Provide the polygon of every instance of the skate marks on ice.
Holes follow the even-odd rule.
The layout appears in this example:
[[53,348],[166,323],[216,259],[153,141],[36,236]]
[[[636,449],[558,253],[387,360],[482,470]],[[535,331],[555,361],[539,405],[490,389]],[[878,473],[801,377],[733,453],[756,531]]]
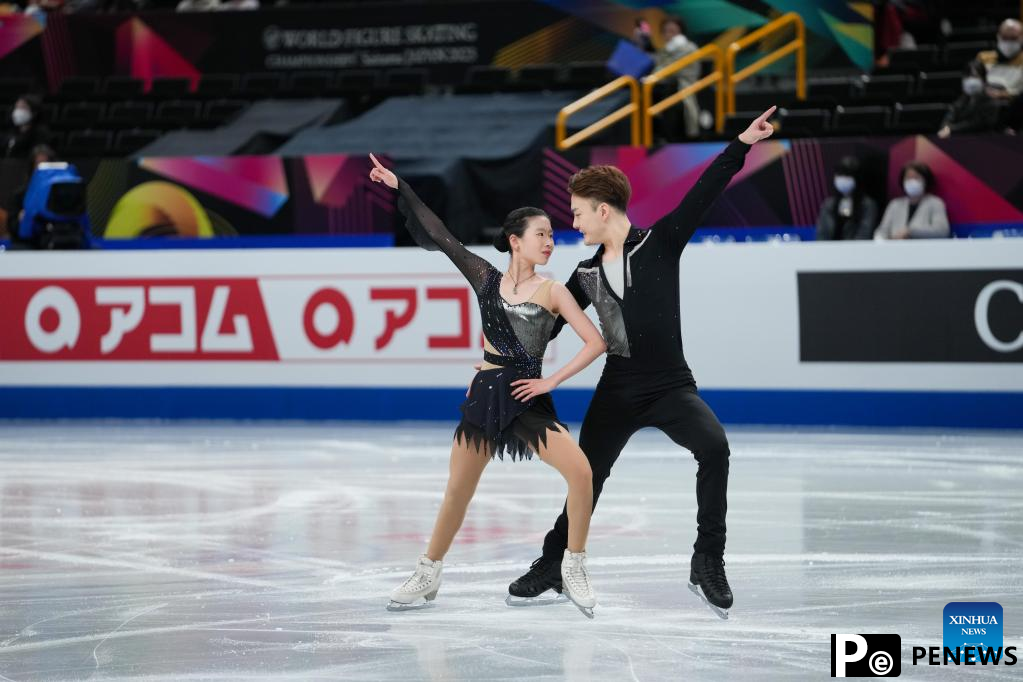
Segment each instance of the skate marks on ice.
[[[563,482],[540,462],[492,464],[445,564],[445,580],[432,609],[390,614],[382,606],[424,548],[446,480],[450,426],[46,426],[4,426],[0,438],[0,677],[13,680],[513,679],[720,679],[746,675],[754,679],[820,679],[828,675],[831,632],[898,632],[906,643],[940,644],[941,608],[950,601],[1000,601],[1007,614],[1023,613],[1023,589],[1018,578],[1023,534],[1019,437],[987,435],[731,432],[728,574],[736,599],[727,622],[720,620],[685,589],[695,515],[693,459],[656,434],[639,433],[616,466],[594,518],[588,563],[600,601],[599,618],[589,622],[573,608],[515,609],[506,607],[507,584],[527,568],[564,496]],[[913,670],[913,676],[965,677],[974,670]],[[1021,645],[1018,628],[1006,627],[1006,645]],[[1007,680],[1006,669],[987,668],[983,676]]]

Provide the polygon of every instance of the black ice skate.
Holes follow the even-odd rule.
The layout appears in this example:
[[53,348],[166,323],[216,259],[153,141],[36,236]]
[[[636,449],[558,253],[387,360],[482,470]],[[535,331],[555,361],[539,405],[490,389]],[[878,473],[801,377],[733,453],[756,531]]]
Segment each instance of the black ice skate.
[[721,619],[727,620],[729,616],[728,610],[733,605],[733,596],[725,573],[723,556],[698,553],[694,553],[691,562],[691,572],[688,587]]
[[537,606],[568,602],[567,597],[563,595],[561,568],[561,562],[540,557],[532,563],[530,570],[525,574],[509,585],[509,595],[506,599],[506,603],[510,606]]

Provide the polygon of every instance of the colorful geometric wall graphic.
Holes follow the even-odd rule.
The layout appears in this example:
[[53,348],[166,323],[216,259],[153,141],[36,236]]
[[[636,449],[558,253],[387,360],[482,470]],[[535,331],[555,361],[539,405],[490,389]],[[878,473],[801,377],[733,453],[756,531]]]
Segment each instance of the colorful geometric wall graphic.
[[266,217],[273,216],[289,198],[289,194],[281,158],[269,156],[234,157],[150,158],[138,159],[139,167],[247,209]]
[[367,159],[362,155],[355,156],[347,155],[317,155],[304,157],[304,162],[315,201],[321,205],[339,207],[345,206],[366,178]]
[[1,59],[43,32],[43,25],[32,17],[18,14],[7,14],[0,17],[0,57]]
[[153,78],[160,77],[188,78],[194,87],[198,80],[200,73],[190,62],[158,35],[140,19],[136,17],[125,22],[118,27],[116,34],[116,63],[119,72],[144,81],[147,89]]
[[[592,163],[618,166],[629,178],[633,191],[628,213],[630,218],[638,225],[648,226],[655,222],[676,205],[695,184],[703,172],[726,146],[722,143],[699,143],[683,145],[668,145],[648,154],[646,150],[626,147],[600,148],[593,150]],[[739,184],[762,168],[772,164],[789,152],[790,142],[773,140],[757,144],[748,154],[743,169],[732,179],[731,186]]]
[[206,211],[196,198],[183,188],[168,182],[153,181],[136,186],[121,197],[113,209],[103,234],[107,239],[128,239],[148,235],[170,235],[193,238],[209,238],[214,234],[210,219]]

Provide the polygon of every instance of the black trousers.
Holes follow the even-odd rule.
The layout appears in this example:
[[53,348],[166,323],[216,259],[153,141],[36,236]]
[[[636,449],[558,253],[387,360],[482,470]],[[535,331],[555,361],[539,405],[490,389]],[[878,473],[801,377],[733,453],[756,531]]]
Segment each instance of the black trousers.
[[[676,372],[618,372],[606,369],[596,389],[580,431],[579,444],[589,461],[592,469],[594,507],[618,457],[632,435],[643,427],[657,427],[679,445],[689,450],[696,459],[697,538],[693,549],[700,553],[722,554],[725,548],[729,449],[724,429],[712,411],[700,397],[688,370]],[[568,531],[567,511],[563,509],[553,528],[545,537],[543,555],[552,560],[560,560],[567,545]]]

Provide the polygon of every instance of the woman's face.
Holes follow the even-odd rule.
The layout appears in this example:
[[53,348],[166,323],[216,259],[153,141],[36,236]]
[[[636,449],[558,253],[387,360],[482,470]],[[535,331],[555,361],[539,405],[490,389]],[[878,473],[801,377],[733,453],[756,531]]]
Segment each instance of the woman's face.
[[514,252],[521,258],[534,265],[545,265],[549,260],[554,249],[553,230],[549,219],[543,216],[534,216],[527,219],[527,228],[521,237],[511,236],[510,241]]
[[24,99],[18,99],[16,102],[11,114],[11,117],[15,125],[23,125],[33,119],[33,113],[30,103]]
[[682,33],[678,25],[673,21],[663,22],[661,26],[661,36],[665,43],[669,42],[669,41]]
[[905,174],[904,179],[907,180],[914,179],[924,183],[924,177],[917,171],[913,169],[908,169]]

